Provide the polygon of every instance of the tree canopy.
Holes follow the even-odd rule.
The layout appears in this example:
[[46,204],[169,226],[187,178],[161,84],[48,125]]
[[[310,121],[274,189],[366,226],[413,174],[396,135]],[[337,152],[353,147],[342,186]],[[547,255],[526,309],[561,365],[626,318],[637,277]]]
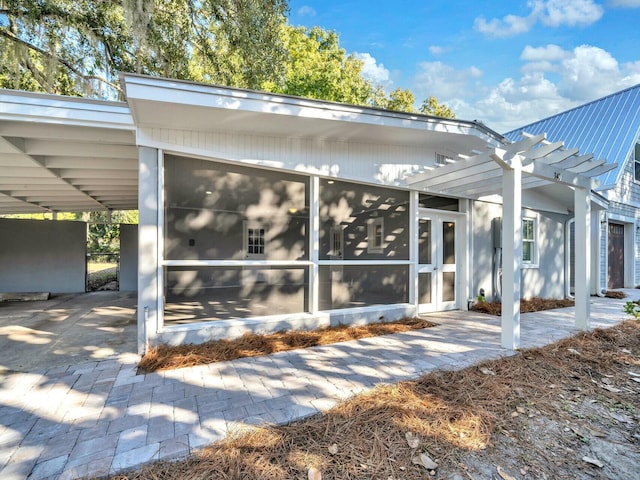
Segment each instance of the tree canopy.
[[279,32],[286,20],[287,0],[125,0],[103,1],[81,0],[0,0],[0,86],[53,93],[107,97],[112,97],[121,93],[116,72],[131,72],[231,85],[248,88],[258,88],[266,80],[279,82],[284,72],[283,64],[286,53]]

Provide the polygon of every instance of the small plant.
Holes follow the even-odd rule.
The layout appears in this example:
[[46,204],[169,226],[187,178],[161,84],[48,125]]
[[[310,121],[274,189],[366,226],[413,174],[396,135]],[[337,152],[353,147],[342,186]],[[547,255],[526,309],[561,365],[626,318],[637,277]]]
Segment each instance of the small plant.
[[627,301],[624,306],[623,309],[624,312],[632,316],[637,319],[640,319],[640,306],[637,302],[631,301]]
[[478,303],[482,303],[486,302],[486,297],[483,295],[478,295],[477,300]]

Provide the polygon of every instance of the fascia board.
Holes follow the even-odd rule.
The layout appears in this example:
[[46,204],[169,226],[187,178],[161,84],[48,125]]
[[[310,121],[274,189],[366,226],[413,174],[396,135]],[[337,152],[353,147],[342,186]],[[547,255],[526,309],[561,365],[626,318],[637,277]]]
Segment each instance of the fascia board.
[[336,103],[244,90],[151,77],[123,74],[121,78],[125,87],[126,95],[136,123],[141,126],[154,126],[153,119],[141,118],[135,107],[138,100],[162,103],[171,103],[176,109],[181,105],[220,109],[224,109],[261,114],[286,115],[301,118],[343,122],[347,124],[372,125],[412,129],[419,133],[426,131],[471,135],[483,138],[492,143],[497,143],[495,138],[482,130],[475,123],[458,120],[445,119]]
[[134,131],[133,120],[128,105],[120,102],[111,102],[72,97],[5,90],[0,90],[0,120],[37,122],[46,123],[119,129]]

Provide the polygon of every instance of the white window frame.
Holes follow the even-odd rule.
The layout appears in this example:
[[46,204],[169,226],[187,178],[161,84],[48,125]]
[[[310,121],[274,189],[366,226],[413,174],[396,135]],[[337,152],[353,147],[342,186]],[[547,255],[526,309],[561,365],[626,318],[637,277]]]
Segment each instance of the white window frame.
[[[524,268],[538,268],[539,264],[538,245],[539,245],[538,238],[538,222],[537,218],[533,217],[522,217],[522,251],[523,249],[522,266]],[[525,228],[524,229],[525,222],[531,222],[532,226],[533,234],[532,233],[533,238],[527,240],[524,236]],[[532,258],[529,260],[524,260],[524,254],[525,250],[524,247],[525,243],[531,243],[531,254]]]
[[[266,259],[266,253],[268,249],[268,235],[269,225],[266,223],[254,221],[244,221],[243,242],[243,249],[246,259],[261,260]],[[250,253],[249,248],[250,230],[264,230],[262,237],[263,237],[262,253]]]
[[371,253],[375,254],[384,253],[384,217],[376,217],[368,220],[367,231],[367,253]]

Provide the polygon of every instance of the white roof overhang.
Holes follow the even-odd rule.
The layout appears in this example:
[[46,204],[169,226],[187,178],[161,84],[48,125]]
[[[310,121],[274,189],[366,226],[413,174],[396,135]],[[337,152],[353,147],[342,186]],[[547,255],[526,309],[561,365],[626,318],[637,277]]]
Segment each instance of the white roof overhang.
[[579,155],[578,149],[564,150],[561,142],[551,143],[546,140],[544,134],[534,136],[523,133],[523,138],[516,142],[477,153],[468,157],[459,157],[450,163],[412,176],[407,179],[407,184],[413,188],[420,189],[431,193],[475,199],[480,199],[502,194],[502,181],[503,169],[517,167],[522,171],[522,190],[534,189],[540,192],[550,193],[572,205],[573,199],[562,193],[566,188],[558,190],[557,186],[578,187],[593,190],[600,184],[596,177],[610,170],[616,168],[616,164],[608,164],[603,160],[593,160],[593,155]]
[[502,137],[477,122],[440,118],[330,102],[175,80],[122,73],[121,78],[136,126],[146,128],[255,135],[371,144],[411,145],[434,149],[438,147],[443,154],[465,152],[491,144],[500,146]]
[[4,90],[0,90],[0,213],[32,213],[52,211],[83,211],[137,209],[138,157],[135,139],[135,130],[128,106],[124,103],[97,101],[78,98]]

